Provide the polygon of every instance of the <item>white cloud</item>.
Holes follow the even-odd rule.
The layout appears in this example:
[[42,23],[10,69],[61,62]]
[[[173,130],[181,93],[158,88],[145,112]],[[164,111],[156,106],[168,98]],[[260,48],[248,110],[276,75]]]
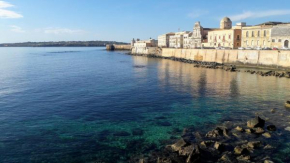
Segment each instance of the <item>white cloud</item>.
[[254,18],[260,18],[272,16],[279,16],[286,15],[290,15],[290,10],[270,10],[266,11],[262,11],[256,12],[249,11],[245,11],[241,14],[230,16],[230,18],[234,21],[240,21],[245,19]]
[[5,9],[7,8],[13,7],[15,6],[9,3],[4,1],[0,1],[0,18],[20,18],[24,17],[20,14],[10,10]]
[[12,32],[21,33],[25,33],[25,32],[21,27],[14,25],[9,26],[12,28],[10,29]]
[[6,8],[13,7],[15,6],[9,3],[4,1],[0,1],[0,8]]
[[44,28],[44,33],[47,34],[57,34],[55,35],[64,34],[78,34],[85,33],[85,31],[81,30],[70,29],[66,28],[46,28],[45,30]]
[[188,17],[192,18],[196,18],[201,16],[204,15],[208,14],[209,12],[206,10],[195,10],[195,11],[188,14]]

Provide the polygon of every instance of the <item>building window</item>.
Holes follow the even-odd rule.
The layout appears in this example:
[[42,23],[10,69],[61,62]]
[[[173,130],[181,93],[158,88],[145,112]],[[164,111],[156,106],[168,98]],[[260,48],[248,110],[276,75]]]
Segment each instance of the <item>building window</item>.
[[254,31],[252,31],[252,37],[254,37]]
[[237,46],[239,46],[239,43],[237,43]]
[[272,42],[275,42],[275,39],[272,39]]
[[249,32],[247,30],[246,35],[246,37],[249,37]]
[[279,38],[278,42],[282,42],[281,38],[280,40]]
[[265,47],[266,43],[265,40],[263,40],[263,44]]
[[248,41],[246,41],[246,45],[248,46]]
[[260,31],[258,31],[258,37],[260,37]]
[[264,30],[264,37],[266,37],[266,30]]
[[254,45],[254,41],[252,39],[251,43],[252,47]]
[[229,39],[231,39],[231,35],[229,35]]
[[237,40],[240,40],[240,35],[237,35]]

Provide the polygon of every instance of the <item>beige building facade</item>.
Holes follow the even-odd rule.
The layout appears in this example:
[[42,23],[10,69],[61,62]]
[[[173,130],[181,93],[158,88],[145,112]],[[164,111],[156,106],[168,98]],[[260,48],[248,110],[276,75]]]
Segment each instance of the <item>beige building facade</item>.
[[184,36],[185,34],[189,34],[191,32],[186,31],[184,32],[179,32],[175,33],[175,35],[169,37],[169,47],[172,48],[184,48]]
[[134,47],[140,48],[151,47],[157,47],[158,45],[158,41],[154,39],[145,40],[141,40],[138,39],[136,42],[135,40]]
[[169,47],[170,36],[174,36],[175,34],[176,33],[171,33],[173,32],[169,33],[158,36],[158,47],[167,48]]
[[242,30],[242,47],[245,48],[270,48],[271,46],[271,32],[273,25],[258,25],[256,26],[243,27]]
[[226,17],[222,19],[220,23],[220,29],[210,29],[208,32],[208,37],[207,35],[208,41],[208,42],[203,43],[203,47],[213,47],[215,48],[220,47],[234,49],[241,47],[241,39],[242,31],[240,26],[238,26],[232,27],[232,21],[228,18]]
[[289,49],[290,47],[290,24],[280,24],[273,27],[271,33],[271,48],[285,49]]
[[192,48],[192,34],[194,33],[191,32],[189,33],[187,33],[183,35],[183,48],[188,49]]

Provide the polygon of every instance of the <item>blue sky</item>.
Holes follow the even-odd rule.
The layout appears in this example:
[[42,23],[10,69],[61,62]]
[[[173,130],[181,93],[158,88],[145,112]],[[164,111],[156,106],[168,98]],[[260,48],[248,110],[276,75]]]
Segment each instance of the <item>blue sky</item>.
[[35,41],[73,41],[80,40],[84,41],[89,40],[111,40],[129,42],[133,38],[147,39],[151,37],[156,39],[159,34],[181,30],[192,30],[193,26],[196,21],[200,21],[203,27],[218,27],[220,19],[226,16],[230,17],[234,23],[239,22],[247,22],[248,25],[258,24],[267,21],[277,21],[290,22],[290,5],[289,0],[206,0],[128,0],[29,0],[0,0],[0,43]]

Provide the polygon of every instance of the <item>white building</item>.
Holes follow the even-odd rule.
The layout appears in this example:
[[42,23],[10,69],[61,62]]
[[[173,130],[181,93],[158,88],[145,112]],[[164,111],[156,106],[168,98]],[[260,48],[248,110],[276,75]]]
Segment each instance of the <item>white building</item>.
[[158,41],[154,39],[150,39],[148,40],[138,40],[134,43],[134,47],[141,47],[139,48],[144,47],[142,48],[149,47],[157,47],[158,45]]
[[175,33],[175,35],[169,37],[169,47],[172,48],[183,48],[184,42],[184,36],[185,34],[189,34],[191,32],[185,31],[183,32],[179,32]]
[[171,36],[175,35],[175,33],[171,33],[173,32],[169,33],[158,36],[158,47],[167,48],[169,47],[169,43],[170,37]]
[[189,33],[187,33],[183,35],[183,48],[188,49],[192,48],[192,37],[193,33],[191,32]]

